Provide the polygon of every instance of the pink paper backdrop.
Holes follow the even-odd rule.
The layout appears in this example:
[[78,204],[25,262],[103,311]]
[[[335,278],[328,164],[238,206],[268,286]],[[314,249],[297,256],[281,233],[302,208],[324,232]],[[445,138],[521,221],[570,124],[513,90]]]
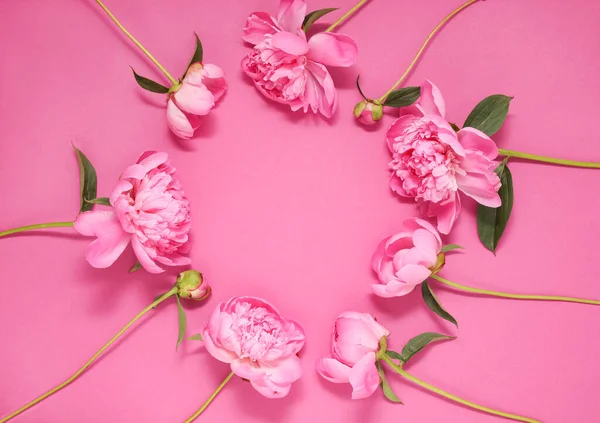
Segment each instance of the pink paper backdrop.
[[[458,340],[436,345],[414,360],[407,369],[433,384],[481,404],[537,418],[548,423],[599,422],[600,363],[598,359],[600,308],[586,305],[524,302],[476,297],[438,288],[440,299],[461,323],[458,331],[428,312],[418,293],[390,301],[371,296],[370,254],[380,239],[396,230],[402,220],[416,213],[415,205],[397,200],[388,189],[387,153],[382,137],[393,116],[372,131],[356,125],[350,112],[360,98],[353,83],[360,72],[365,93],[376,97],[386,90],[407,65],[426,35],[461,0],[375,0],[340,29],[355,38],[361,51],[356,67],[332,72],[339,90],[340,110],[330,122],[311,115],[294,114],[260,96],[238,68],[247,49],[239,36],[247,14],[257,10],[275,12],[277,0],[200,0],[108,1],[107,5],[173,74],[180,74],[192,54],[194,30],[203,40],[206,61],[221,65],[228,74],[229,92],[194,141],[178,142],[167,129],[162,98],[138,89],[128,67],[162,82],[162,76],[90,0],[24,0],[0,2],[0,168],[1,228],[41,222],[74,219],[78,204],[78,172],[71,141],[85,152],[99,171],[99,195],[107,195],[121,171],[145,149],[167,150],[193,205],[194,264],[211,282],[215,292],[206,305],[187,305],[190,334],[198,332],[211,310],[223,299],[242,294],[264,296],[305,326],[308,341],[302,354],[306,372],[285,400],[266,400],[239,379],[231,382],[199,421],[212,422],[501,422],[499,418],[475,412],[438,397],[390,375],[391,384],[406,405],[387,403],[379,392],[368,400],[350,401],[349,387],[326,383],[314,372],[314,361],[328,350],[333,317],[348,309],[372,312],[392,330],[391,348],[399,350],[407,339],[426,330],[459,335]],[[490,93],[515,95],[506,125],[494,138],[501,147],[566,158],[600,161],[600,145],[596,129],[600,108],[600,3],[583,0],[491,0],[471,6],[441,31],[408,81],[413,86],[426,77],[436,82],[447,98],[449,120],[461,123],[474,105]],[[155,277],[143,272],[126,274],[135,259],[130,250],[109,270],[93,270],[82,258],[88,241],[67,229],[32,233],[0,240],[0,338],[0,416],[10,412],[70,375],[135,314],[173,283],[176,270]],[[600,198],[598,191],[599,172],[513,161],[516,199],[513,216],[496,258],[477,242],[473,202],[468,201],[449,241],[466,246],[466,254],[452,254],[442,275],[461,283],[521,293],[558,294],[600,299],[600,286],[597,278]],[[20,423],[179,422],[193,413],[228,372],[227,366],[210,358],[197,343],[186,343],[176,354],[177,318],[173,300],[150,314],[76,383],[15,420]],[[314,0],[308,9],[338,6],[347,9],[353,0]]]

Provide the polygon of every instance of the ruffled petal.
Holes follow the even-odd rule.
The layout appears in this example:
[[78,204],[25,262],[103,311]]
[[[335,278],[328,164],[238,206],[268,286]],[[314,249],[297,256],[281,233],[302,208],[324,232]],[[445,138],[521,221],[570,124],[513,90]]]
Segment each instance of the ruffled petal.
[[254,12],[247,19],[243,32],[243,40],[254,45],[258,44],[264,40],[267,35],[271,35],[280,30],[279,26],[275,18],[264,12]]

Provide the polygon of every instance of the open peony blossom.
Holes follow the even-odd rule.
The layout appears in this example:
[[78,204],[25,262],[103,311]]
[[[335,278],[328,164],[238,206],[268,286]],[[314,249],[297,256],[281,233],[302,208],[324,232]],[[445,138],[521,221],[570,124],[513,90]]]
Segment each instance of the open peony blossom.
[[412,218],[404,221],[400,232],[382,240],[372,257],[372,268],[377,273],[380,283],[373,285],[374,293],[382,297],[393,297],[405,295],[413,291],[415,287],[427,279],[438,263],[438,256],[442,247],[442,242],[439,233],[429,222],[416,218]]
[[165,270],[158,265],[175,266],[190,264],[190,259],[183,256],[189,248],[189,233],[191,225],[188,200],[185,195],[178,180],[174,176],[175,170],[168,161],[168,153],[147,151],[141,155],[136,164],[129,166],[123,173],[109,200],[114,209],[108,210],[93,210],[80,214],[74,222],[74,228],[82,235],[98,237],[86,249],[86,259],[93,267],[106,268],[113,264],[130,242],[141,265],[150,273],[159,273]]
[[282,317],[275,308],[264,300],[252,297],[234,297],[220,304],[212,314],[202,333],[202,337],[208,352],[215,358],[230,365],[233,373],[249,381],[258,392],[269,398],[280,398],[287,395],[293,382],[302,376],[302,366],[297,354],[304,345],[305,337],[303,328],[296,322]]
[[194,132],[201,124],[201,116],[207,115],[218,101],[225,93],[227,86],[223,70],[218,66],[211,64],[192,63],[189,67],[181,83],[173,87],[168,97],[167,112],[167,124],[174,134],[183,139],[188,139],[192,137]]
[[242,61],[241,65],[243,70],[253,81],[258,90],[267,97],[280,103],[287,104],[294,112],[302,108],[306,113],[310,108],[314,113],[318,112],[327,117],[331,117],[336,109],[337,95],[333,81],[326,66],[349,67],[355,63],[359,51],[353,39],[346,35],[323,32],[313,36],[307,41],[302,25],[306,12],[306,0],[281,0],[277,19],[264,12],[256,12],[250,15],[244,28],[243,39],[254,46],[252,50]]
[[387,133],[387,144],[394,158],[389,165],[392,172],[391,179],[391,187],[393,191],[404,197],[414,198],[424,215],[437,218],[437,226],[439,231],[445,234],[449,233],[460,211],[461,205],[458,190],[485,206],[498,208],[501,204],[501,200],[497,192],[501,185],[500,180],[494,171],[497,164],[493,160],[498,156],[498,150],[494,142],[484,133],[476,129],[467,127],[456,132],[445,118],[445,104],[440,91],[434,84],[426,80],[421,87],[421,96],[416,104],[401,110],[402,115],[392,124]]
[[317,371],[326,379],[335,383],[350,383],[353,389],[352,398],[357,399],[366,398],[373,394],[381,382],[376,365],[377,355],[380,350],[380,341],[391,334],[386,328],[377,322],[371,314],[354,312],[344,312],[335,320],[332,340],[331,357],[322,358],[317,363]]

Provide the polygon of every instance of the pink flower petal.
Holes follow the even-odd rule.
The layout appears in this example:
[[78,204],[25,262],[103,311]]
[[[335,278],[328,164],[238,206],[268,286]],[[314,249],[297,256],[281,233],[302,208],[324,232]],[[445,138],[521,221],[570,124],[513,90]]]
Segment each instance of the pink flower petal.
[[384,298],[389,298],[402,296],[406,295],[410,293],[414,290],[417,285],[408,284],[397,280],[392,280],[385,284],[376,284],[372,285],[373,292],[377,295]]
[[181,111],[188,113],[202,116],[208,114],[214,105],[215,101],[213,94],[209,91],[207,87],[203,85],[199,86],[193,85],[188,83],[184,80],[179,90],[173,94],[177,105]]
[[255,45],[264,41],[266,35],[271,35],[280,30],[278,23],[272,16],[264,12],[255,12],[249,16],[247,20],[246,25],[243,31],[243,40]]
[[130,235],[123,230],[114,211],[95,211],[82,212],[77,218],[74,223],[74,227],[77,232],[86,236],[96,236],[97,238],[86,248],[86,259],[94,268],[105,268],[111,266],[122,253],[130,241]]
[[150,273],[154,273],[155,274],[164,272],[163,268],[159,267],[149,255],[139,240],[137,236],[133,236],[131,239],[133,249],[136,256],[138,260],[145,270],[146,270]]
[[426,255],[431,256],[431,255],[436,256],[440,252],[441,246],[433,233],[425,229],[417,229],[413,234],[413,241],[416,248],[424,252]]
[[291,384],[281,385],[276,384],[271,381],[267,378],[256,380],[251,381],[251,385],[262,395],[268,398],[282,398],[288,395],[291,388]]
[[367,354],[351,368],[349,375],[349,381],[353,388],[352,399],[360,399],[369,397],[375,392],[381,381],[375,364],[376,362],[376,356],[375,351]]
[[488,159],[493,160],[498,156],[498,149],[495,142],[484,133],[479,130],[468,127],[460,130],[457,134],[460,144],[466,149],[481,151]]
[[339,361],[332,358],[323,358],[317,361],[316,368],[318,372],[322,377],[331,382],[336,383],[349,383],[349,376],[351,368],[345,364],[344,364]]
[[268,379],[278,385],[286,385],[296,381],[301,377],[303,373],[302,362],[296,355],[292,355],[283,359],[268,362],[260,365],[265,372]]
[[294,34],[290,32],[283,31],[275,33],[272,37],[272,46],[281,50],[286,53],[293,55],[298,56],[304,55],[308,51],[309,47],[305,39]]
[[358,53],[358,48],[354,40],[349,36],[340,34],[323,32],[315,35],[308,41],[309,50],[307,56],[308,59],[322,64],[328,66],[348,67],[353,65],[356,61]]
[[409,285],[417,285],[421,283],[427,279],[431,275],[431,271],[427,268],[421,265],[413,264],[405,264],[396,274],[396,275],[400,281],[407,283]]
[[202,69],[204,77],[203,81],[207,89],[213,94],[215,103],[219,101],[225,93],[227,89],[227,83],[225,79],[225,74],[223,70],[218,66],[213,64],[204,64]]
[[281,0],[280,2],[277,20],[281,28],[286,31],[296,34],[301,27],[307,11],[306,0]]
[[480,204],[489,207],[499,207],[501,204],[501,199],[497,192],[500,184],[500,180],[494,172],[490,172],[488,175],[476,173],[468,173],[465,175],[456,175],[456,179],[460,190]]
[[212,339],[208,331],[206,329],[202,334],[204,344],[207,350],[211,356],[220,361],[226,363],[231,363],[235,360],[237,360],[237,356],[232,352],[225,349],[217,346]]
[[[323,116],[331,118],[337,106],[337,93],[332,78],[324,65],[312,61],[308,61],[306,67],[311,77],[312,88],[316,96],[309,101],[309,102],[314,112],[319,111]],[[307,81],[307,92],[308,90],[308,83]],[[309,99],[305,98],[308,101]]]
[[175,103],[172,98],[168,100],[167,109],[167,121],[168,125],[172,132],[180,138],[184,139],[188,139],[192,137],[195,129],[185,113],[180,110]]
[[443,118],[445,118],[446,111],[445,102],[439,88],[429,80],[425,80],[421,86],[420,98],[419,99],[417,105],[423,114],[429,115],[429,114],[441,116]]

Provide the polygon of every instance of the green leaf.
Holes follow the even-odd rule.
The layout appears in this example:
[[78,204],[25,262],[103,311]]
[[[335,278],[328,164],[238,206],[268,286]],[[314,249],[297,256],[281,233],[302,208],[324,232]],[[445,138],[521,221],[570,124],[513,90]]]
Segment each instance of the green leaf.
[[196,334],[187,338],[188,341],[193,340],[197,340],[202,341],[203,339],[201,334]]
[[383,104],[384,106],[400,108],[401,107],[405,107],[411,105],[417,101],[420,96],[420,87],[405,87],[394,91],[388,95]]
[[142,266],[140,262],[138,261],[129,269],[128,273],[132,273],[142,268]]
[[461,129],[454,123],[450,123],[451,126],[455,132],[457,132]]
[[465,248],[461,246],[456,244],[447,244],[449,245],[444,245],[441,250],[442,253],[458,249],[462,249]]
[[486,248],[495,254],[496,248],[509,220],[513,205],[514,197],[512,175],[507,165],[506,159],[494,170],[500,179],[502,185],[498,192],[501,199],[501,206],[497,208],[492,208],[480,205],[478,206],[477,215],[477,224],[479,239]]
[[84,200],[88,203],[93,204],[97,204],[102,205],[111,206],[110,202],[108,197],[99,197],[101,198],[97,198],[89,200]]
[[369,100],[364,94],[360,86],[359,81],[360,75],[358,75],[357,78],[356,83],[358,90],[360,94],[364,99],[364,100],[368,101]]
[[169,88],[149,79],[139,75],[132,69],[136,81],[140,87],[151,92],[165,94],[169,92]]
[[176,346],[176,351],[183,340],[185,336],[187,322],[186,315],[181,303],[179,295],[176,295],[178,315],[178,321],[179,329],[178,338]]
[[[196,40],[196,48],[194,54],[191,59],[189,64],[186,69],[186,73],[187,73],[187,69],[194,63],[202,63],[203,57],[203,49],[202,44],[197,34],[195,33],[194,33]],[[185,77],[185,72],[184,75]]]
[[80,174],[80,213],[87,211],[92,210],[93,204],[88,201],[94,199],[97,197],[97,175],[95,170],[91,163],[83,153],[73,145],[77,157]]
[[377,362],[377,367],[379,375],[380,375],[381,381],[380,385],[386,398],[393,402],[402,404],[402,402],[395,394],[390,386],[384,373],[380,361]]
[[338,10],[338,8],[326,8],[311,12],[305,16],[304,20],[302,24],[302,28],[306,33],[314,23],[319,19],[325,15],[334,11]]
[[463,127],[471,127],[479,130],[490,136],[497,132],[504,122],[507,116],[510,102],[513,97],[500,94],[492,95],[484,99],[479,103],[475,107],[471,112],[464,123]]
[[428,307],[436,314],[442,318],[452,323],[458,327],[457,322],[454,317],[447,312],[442,306],[426,280],[421,284],[422,286],[422,295],[425,302]]
[[432,332],[427,332],[417,336],[413,338],[403,347],[402,352],[402,361],[406,363],[415,355],[422,351],[425,347],[434,342],[451,339],[455,339],[455,337],[451,336],[444,335]]
[[386,355],[393,359],[400,360],[402,360],[402,355],[396,352],[391,350],[387,350],[386,353]]

